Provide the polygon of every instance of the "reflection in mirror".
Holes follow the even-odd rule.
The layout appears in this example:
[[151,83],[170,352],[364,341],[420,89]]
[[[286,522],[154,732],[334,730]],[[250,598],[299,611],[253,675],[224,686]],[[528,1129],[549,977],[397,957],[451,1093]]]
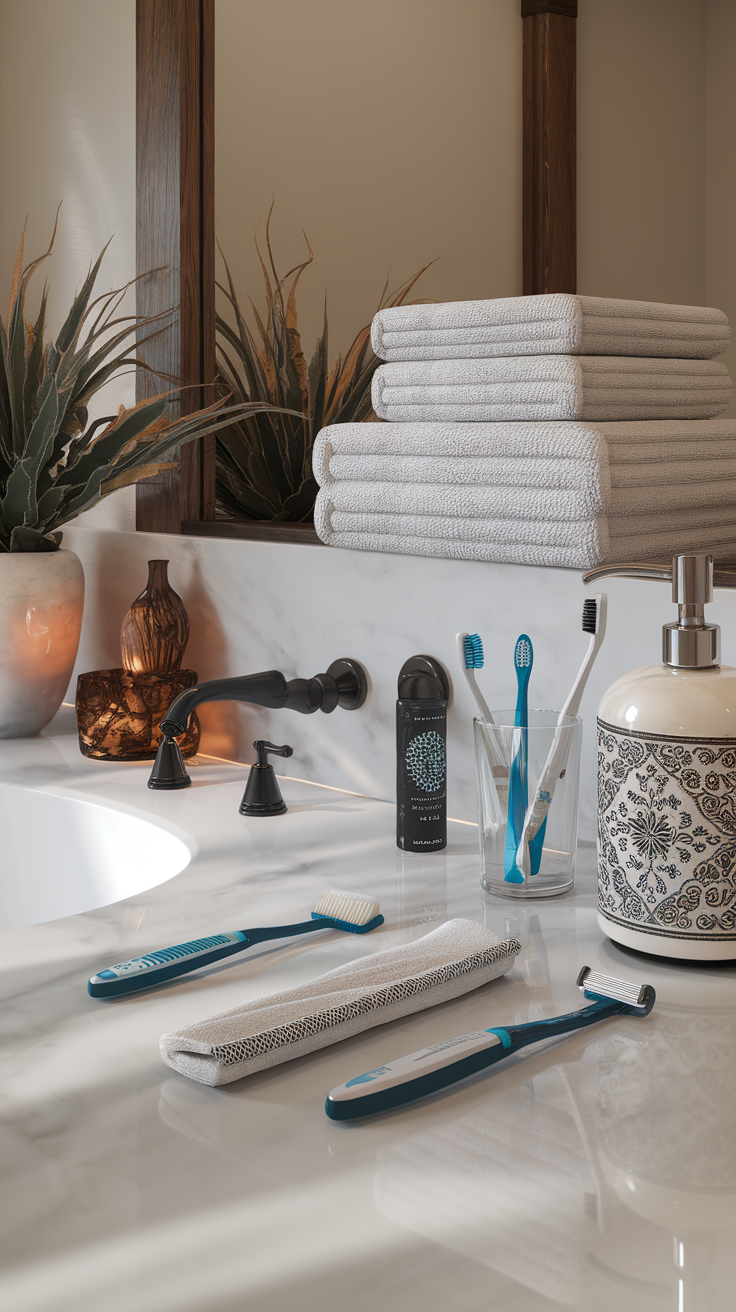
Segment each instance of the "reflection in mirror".
[[[320,391],[317,376],[325,363],[329,374],[347,353],[378,307],[387,277],[394,292],[421,267],[436,260],[408,296],[437,300],[513,295],[521,292],[521,25],[517,5],[462,5],[461,22],[454,6],[432,5],[429,22],[425,0],[375,0],[369,24],[341,0],[274,0],[268,5],[216,0],[216,232],[243,315],[258,344],[256,311],[265,325],[269,308],[267,283],[314,256],[299,278],[296,301],[303,359],[296,353],[293,335],[284,370],[291,384],[284,397],[302,411],[302,390]],[[295,486],[309,474],[309,444],[323,422],[371,417],[369,405],[326,415],[318,395],[311,398],[317,421],[304,442],[304,427],[297,419],[299,450],[292,440],[292,469],[265,468],[260,452],[232,435],[221,443],[218,512],[286,522],[310,520],[316,488]],[[249,373],[236,340],[219,339],[240,378]],[[280,445],[289,420],[274,422],[267,455]],[[314,349],[325,328],[325,300],[329,328],[324,361]],[[246,474],[261,480],[260,497],[245,494]],[[360,373],[372,372],[377,362],[366,343]],[[238,322],[223,294],[218,307],[227,323]],[[224,260],[218,255],[218,281],[226,281]],[[295,315],[291,306],[287,331],[293,331]]]

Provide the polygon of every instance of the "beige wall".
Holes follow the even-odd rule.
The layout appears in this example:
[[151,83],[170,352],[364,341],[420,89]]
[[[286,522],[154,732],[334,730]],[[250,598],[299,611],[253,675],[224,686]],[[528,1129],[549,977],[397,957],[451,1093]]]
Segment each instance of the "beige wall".
[[120,285],[135,274],[135,0],[0,0],[0,237],[0,294],[5,305],[10,275],[24,219],[28,215],[26,253],[30,256],[47,249],[58,201],[63,201],[57,243],[44,271],[50,282],[50,323],[55,327],[92,259],[113,235],[101,278],[109,286]]
[[327,290],[331,347],[343,349],[372,315],[389,269],[395,286],[437,255],[441,260],[422,278],[416,294],[439,300],[515,295],[521,292],[521,22],[519,0],[370,0],[270,0],[266,3],[217,0],[216,225],[242,301],[249,294],[261,305],[263,281],[252,240],[259,219],[261,235],[273,194],[276,202],[272,227],[277,266],[283,273],[302,257],[304,228],[316,257],[300,286],[300,318],[308,347],[312,347]]
[[[49,282],[49,327],[57,331],[89,266],[112,235],[112,241],[98,280],[99,291],[122,285],[135,275],[135,0],[0,0],[0,301],[4,316],[14,259],[26,215],[28,219],[25,249],[27,260],[43,253],[49,244],[58,202],[63,201],[54,253],[36,275],[32,287],[38,297],[45,277]],[[134,490],[125,488],[79,521],[134,528]],[[127,376],[109,387],[101,414],[134,400],[134,380]]]
[[690,304],[705,304],[705,0],[580,0],[578,31],[578,291],[585,294]]
[[[706,70],[705,95],[706,117],[705,150],[706,178],[705,274],[705,302],[722,308],[736,327],[736,151],[734,145],[736,138],[736,0],[706,0]],[[736,380],[736,340],[730,350],[722,358]],[[736,415],[736,403],[732,403],[729,414]]]

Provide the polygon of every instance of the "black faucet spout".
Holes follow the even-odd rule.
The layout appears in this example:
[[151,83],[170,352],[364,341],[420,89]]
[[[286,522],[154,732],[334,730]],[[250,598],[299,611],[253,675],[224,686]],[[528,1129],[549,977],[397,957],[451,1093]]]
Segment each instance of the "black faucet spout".
[[211,701],[239,701],[274,709],[286,708],[304,714],[311,714],[319,709],[329,714],[338,706],[350,710],[359,709],[367,696],[367,678],[362,666],[352,659],[344,658],[333,662],[324,674],[319,674],[310,679],[295,679],[288,682],[280,671],[272,670],[249,675],[208,681],[198,684],[179,695],[170,706],[160,726],[163,735],[148,783],[151,789],[175,789],[187,787],[191,782],[185,768],[175,739],[186,731],[192,712],[201,704]]
[[180,694],[171,705],[160,727],[165,736],[175,737],[185,732],[192,712],[201,704],[212,701],[234,701],[245,702],[273,709],[279,709],[287,705],[289,698],[288,686],[283,674],[275,669],[250,675],[219,679],[202,682]]

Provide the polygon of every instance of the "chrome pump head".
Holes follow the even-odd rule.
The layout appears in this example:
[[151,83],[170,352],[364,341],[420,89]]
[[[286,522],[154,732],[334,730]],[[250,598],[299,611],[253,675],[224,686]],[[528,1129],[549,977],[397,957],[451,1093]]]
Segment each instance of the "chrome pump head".
[[583,581],[586,585],[604,576],[614,576],[672,581],[672,599],[678,606],[678,622],[663,625],[663,663],[674,668],[692,669],[717,667],[720,663],[720,626],[704,622],[704,605],[713,599],[714,573],[713,556],[704,554],[673,555],[671,568],[657,564],[622,563],[597,567],[583,574]]

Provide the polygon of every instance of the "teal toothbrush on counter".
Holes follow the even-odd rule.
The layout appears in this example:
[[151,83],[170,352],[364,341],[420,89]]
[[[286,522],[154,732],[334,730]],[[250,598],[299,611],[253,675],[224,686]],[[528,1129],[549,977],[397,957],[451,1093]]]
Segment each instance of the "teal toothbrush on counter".
[[155,951],[104,969],[91,977],[88,983],[88,993],[94,998],[112,998],[149,988],[245,950],[256,943],[329,929],[339,929],[350,933],[365,934],[384,923],[384,917],[379,914],[379,902],[371,898],[330,889],[318,902],[309,920],[294,924],[223,932]]

